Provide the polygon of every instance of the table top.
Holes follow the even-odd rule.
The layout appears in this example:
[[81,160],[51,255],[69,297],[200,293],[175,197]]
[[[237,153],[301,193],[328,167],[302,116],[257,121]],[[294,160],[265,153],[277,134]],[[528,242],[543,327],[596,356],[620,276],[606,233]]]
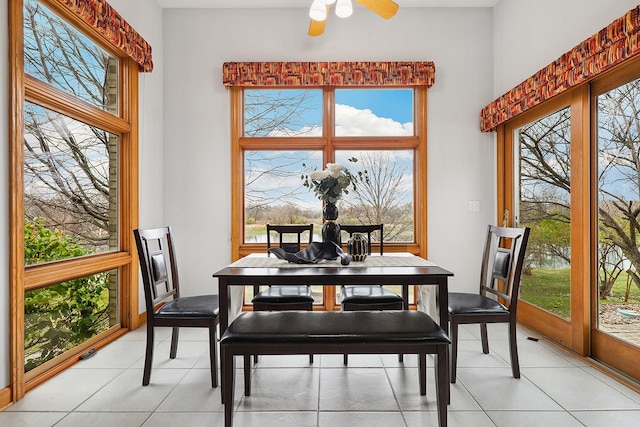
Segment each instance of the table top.
[[325,284],[328,276],[337,281],[341,278],[348,280],[365,277],[375,281],[383,278],[385,284],[402,284],[411,278],[430,278],[447,276],[454,276],[451,272],[431,262],[420,257],[405,253],[391,253],[387,255],[375,255],[369,256],[363,261],[352,261],[349,265],[343,266],[339,260],[324,260],[315,264],[295,264],[262,253],[258,254],[252,254],[229,265],[215,273],[214,277],[231,279],[232,278],[253,278],[269,276],[271,284],[276,284],[273,280],[285,282],[290,279],[298,279],[304,276],[306,284]]

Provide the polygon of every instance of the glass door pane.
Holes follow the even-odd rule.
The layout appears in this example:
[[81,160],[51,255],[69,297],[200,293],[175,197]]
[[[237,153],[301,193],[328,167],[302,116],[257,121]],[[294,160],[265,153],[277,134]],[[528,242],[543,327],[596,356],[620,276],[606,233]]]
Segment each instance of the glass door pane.
[[598,203],[597,207],[599,232],[598,237],[597,270],[598,315],[596,328],[602,332],[635,345],[640,344],[640,250],[640,136],[640,80],[636,80],[596,96],[598,166]]
[[517,129],[514,135],[515,148],[514,219],[517,226],[527,226],[531,228],[524,271],[522,277],[520,298],[528,303],[564,319],[570,319],[570,257],[571,253],[570,240],[570,108],[567,107]]

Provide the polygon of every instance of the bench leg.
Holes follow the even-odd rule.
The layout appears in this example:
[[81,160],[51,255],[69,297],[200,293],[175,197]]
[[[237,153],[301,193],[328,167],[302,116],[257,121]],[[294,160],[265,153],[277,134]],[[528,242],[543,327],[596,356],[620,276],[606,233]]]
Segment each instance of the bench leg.
[[222,379],[223,397],[224,407],[225,427],[232,427],[232,423],[234,402],[234,381],[235,371],[234,356],[230,349],[225,346],[222,346],[221,354],[223,361],[223,375]]
[[438,423],[439,427],[447,427],[447,408],[449,401],[449,384],[448,349],[447,351],[448,345],[439,345],[434,365],[435,367],[436,384],[437,405]]

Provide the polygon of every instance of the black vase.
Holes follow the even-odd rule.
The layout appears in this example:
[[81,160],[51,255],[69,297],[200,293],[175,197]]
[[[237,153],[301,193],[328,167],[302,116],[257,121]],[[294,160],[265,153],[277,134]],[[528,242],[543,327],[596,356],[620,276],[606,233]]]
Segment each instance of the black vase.
[[367,236],[363,233],[355,233],[348,239],[347,246],[348,254],[352,256],[352,261],[363,261],[366,259],[368,252],[368,241]]
[[341,240],[340,225],[336,222],[338,215],[338,209],[335,203],[327,202],[326,203],[323,209],[323,216],[324,222],[322,228],[322,240],[325,242],[330,241],[335,243],[339,246],[341,246]]

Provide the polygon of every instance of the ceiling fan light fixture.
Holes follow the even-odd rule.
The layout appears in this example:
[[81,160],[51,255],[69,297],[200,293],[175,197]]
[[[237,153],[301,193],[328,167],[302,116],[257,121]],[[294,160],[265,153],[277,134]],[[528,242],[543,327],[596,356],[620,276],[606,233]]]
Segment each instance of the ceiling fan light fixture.
[[327,8],[323,0],[314,0],[311,6],[309,13],[310,18],[315,21],[322,21],[326,20],[327,16]]
[[337,2],[335,10],[337,16],[341,18],[346,18],[351,16],[353,12],[353,7],[351,1],[352,0],[337,0]]

